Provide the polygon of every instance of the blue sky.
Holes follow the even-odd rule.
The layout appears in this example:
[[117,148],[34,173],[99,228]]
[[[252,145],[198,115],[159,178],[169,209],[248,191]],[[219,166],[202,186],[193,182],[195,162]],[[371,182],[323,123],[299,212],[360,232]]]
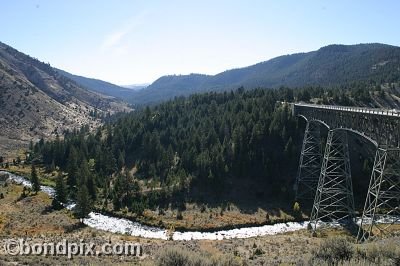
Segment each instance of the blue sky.
[[107,1],[89,0],[23,0],[15,1],[10,0],[0,2],[0,40],[25,53],[72,73],[101,79],[118,84],[129,84],[151,82],[164,74],[183,74],[196,73],[215,74],[228,69],[246,66],[281,55],[315,50],[329,44],[349,44],[377,42],[400,46],[400,1],[345,0],[325,1],[308,0],[244,1],[226,0],[177,1],[173,0],[157,1],[111,0]]

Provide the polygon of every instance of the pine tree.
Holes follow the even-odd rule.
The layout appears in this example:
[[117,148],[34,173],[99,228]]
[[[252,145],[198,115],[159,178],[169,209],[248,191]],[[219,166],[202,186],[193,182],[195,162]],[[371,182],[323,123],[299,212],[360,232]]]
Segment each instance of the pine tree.
[[87,189],[88,187],[88,192],[92,200],[95,201],[97,197],[96,185],[95,184],[94,176],[92,173],[88,178],[86,183]]
[[78,188],[77,197],[76,201],[75,214],[76,218],[80,219],[80,222],[83,223],[83,219],[88,217],[88,215],[91,211],[92,207],[92,205],[87,187],[85,183],[81,183]]
[[31,173],[31,178],[32,188],[35,193],[38,193],[36,192],[40,191],[40,186],[39,179],[37,173],[36,168],[34,164],[32,164]]
[[55,194],[55,198],[57,202],[62,203],[66,203],[67,199],[67,196],[66,185],[64,181],[63,175],[60,173],[59,173],[56,180]]
[[125,165],[125,157],[124,152],[119,151],[118,154],[119,154],[118,157],[118,169],[121,170]]
[[89,192],[90,192],[87,185],[88,185],[88,180],[92,179],[89,169],[88,164],[85,158],[82,161],[78,174],[78,187],[76,199],[75,215],[80,221],[82,223],[84,218],[86,218],[91,211],[92,207],[92,198]]
[[55,162],[53,158],[51,165],[50,166],[50,171],[52,172],[56,170]]
[[124,174],[120,174],[118,175],[113,188],[113,205],[115,210],[117,210],[123,207],[131,207],[133,202],[134,197],[135,197],[139,190],[139,186],[138,186],[137,182],[134,181],[132,177],[127,170],[126,170]]
[[31,139],[29,146],[29,151],[32,152],[33,152],[34,146],[33,142]]
[[68,158],[68,164],[67,169],[68,175],[67,184],[71,192],[73,189],[76,185],[77,176],[78,172],[78,156],[76,151],[74,147],[72,146],[71,146]]

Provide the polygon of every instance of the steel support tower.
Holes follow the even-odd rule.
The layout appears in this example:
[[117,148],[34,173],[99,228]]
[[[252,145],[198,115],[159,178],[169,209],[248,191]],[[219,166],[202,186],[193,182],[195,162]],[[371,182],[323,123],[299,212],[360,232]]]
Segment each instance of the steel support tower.
[[378,148],[376,155],[368,192],[360,225],[358,235],[358,241],[364,241],[373,236],[380,235],[387,235],[391,233],[390,228],[396,223],[400,223],[400,148]]
[[343,130],[337,129],[329,131],[319,180],[316,192],[310,221],[313,229],[315,232],[318,220],[327,221],[343,222],[354,221],[354,204],[352,184],[348,143],[347,132]]
[[313,121],[307,121],[303,142],[300,158],[299,167],[295,185],[295,200],[302,202],[313,200],[315,196],[315,192],[317,187],[319,178],[321,171],[322,157],[321,146],[321,142],[320,123]]

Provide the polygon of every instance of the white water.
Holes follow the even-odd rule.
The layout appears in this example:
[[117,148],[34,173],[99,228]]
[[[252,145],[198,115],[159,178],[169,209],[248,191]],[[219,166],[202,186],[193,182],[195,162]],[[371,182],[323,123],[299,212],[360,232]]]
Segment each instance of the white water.
[[[172,235],[172,240],[217,240],[239,238],[247,238],[259,236],[270,235],[306,229],[308,222],[289,222],[287,223],[279,223],[279,224],[249,227],[227,230],[223,230],[212,232],[193,232],[189,231],[185,232],[174,231]],[[111,232],[131,235],[146,238],[162,239],[167,240],[169,235],[167,230],[155,227],[146,226],[126,219],[113,217],[105,215],[99,213],[91,212],[88,218],[84,219],[85,224],[90,227]],[[14,182],[31,188],[31,183],[24,178],[4,171],[0,171],[0,174],[8,174],[10,179]],[[54,195],[54,189],[47,186],[41,186],[41,190],[46,193],[51,197]],[[71,209],[76,205],[72,203],[65,207]]]
[[[31,182],[29,181],[25,178],[8,172],[0,171],[0,175],[3,174],[8,175],[11,180],[16,183],[24,186],[27,187],[31,188],[32,186]],[[47,194],[51,197],[53,197],[55,193],[55,191],[52,187],[44,186],[41,185],[40,187],[43,192]]]

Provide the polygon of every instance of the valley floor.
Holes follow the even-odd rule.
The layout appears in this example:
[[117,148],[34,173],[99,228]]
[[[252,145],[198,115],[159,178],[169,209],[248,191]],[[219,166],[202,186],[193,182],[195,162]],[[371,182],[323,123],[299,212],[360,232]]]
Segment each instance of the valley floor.
[[[4,197],[0,199],[0,265],[68,265],[72,264],[81,265],[129,265],[136,264],[153,265],[160,261],[161,254],[178,254],[203,260],[225,263],[229,265],[307,265],[315,250],[327,237],[347,235],[344,231],[336,229],[327,230],[319,237],[311,237],[309,232],[305,230],[272,236],[214,241],[207,240],[191,241],[175,241],[146,239],[119,234],[114,234],[79,225],[79,221],[74,218],[68,210],[54,211],[50,209],[51,201],[45,193],[40,192],[36,195],[30,193],[25,197],[21,197],[23,190],[22,186],[11,184],[0,186],[0,192]],[[85,243],[95,243],[97,247],[105,243],[121,243],[126,242],[140,243],[143,250],[143,256],[139,258],[132,256],[105,256],[97,257],[79,256],[69,259],[65,256],[44,256],[36,255],[12,256],[5,253],[4,245],[8,239],[18,239],[23,237],[28,243],[59,242],[63,239],[77,243],[81,240]]]
[[[125,208],[115,211],[111,202],[108,203],[107,211],[110,215],[137,221],[143,224],[151,226],[164,228],[168,230],[187,231],[213,231],[243,227],[259,226],[269,224],[283,223],[296,221],[307,220],[308,217],[304,214],[295,216],[291,201],[276,200],[265,202],[265,200],[247,197],[245,196],[251,194],[251,187],[248,188],[243,184],[236,186],[241,188],[241,194],[237,193],[229,199],[222,199],[207,203],[201,203],[197,202],[185,203],[185,210],[180,210],[176,207],[169,206],[168,208],[158,209],[145,209],[142,215],[139,216]],[[41,167],[37,167],[41,184],[46,186],[55,187],[55,181],[58,174],[57,171],[50,172]],[[8,171],[29,179],[31,169],[30,165],[19,164],[21,165],[10,165],[9,168],[0,170]],[[97,211],[102,212],[103,206],[98,201],[95,207]],[[242,200],[239,202],[231,202],[234,198]]]
[[[85,263],[108,265],[117,263],[128,264],[133,262],[142,263],[152,263],[164,249],[173,247],[198,253],[205,257],[213,257],[217,258],[232,257],[239,262],[249,262],[261,265],[266,262],[293,263],[299,261],[299,257],[303,257],[319,244],[321,240],[317,238],[311,238],[308,232],[304,231],[282,235],[259,237],[247,239],[237,239],[217,241],[170,241],[146,239],[110,233],[80,226],[78,221],[71,216],[70,212],[66,210],[56,211],[48,211],[51,203],[47,195],[40,192],[36,195],[30,195],[23,199],[19,199],[22,192],[22,186],[11,184],[5,187],[1,187],[0,192],[5,196],[0,201],[0,265],[5,264],[21,263],[50,265],[67,263],[87,264]],[[104,257],[90,257],[78,256],[70,260],[64,256],[55,257],[33,256],[12,256],[5,254],[4,246],[6,239],[18,239],[23,238],[32,243],[47,242],[58,242],[64,239],[78,242],[82,239],[86,242],[95,242],[98,246],[111,240],[112,243],[127,241],[141,243],[144,255],[141,259],[127,256],[123,257],[116,256]]]

